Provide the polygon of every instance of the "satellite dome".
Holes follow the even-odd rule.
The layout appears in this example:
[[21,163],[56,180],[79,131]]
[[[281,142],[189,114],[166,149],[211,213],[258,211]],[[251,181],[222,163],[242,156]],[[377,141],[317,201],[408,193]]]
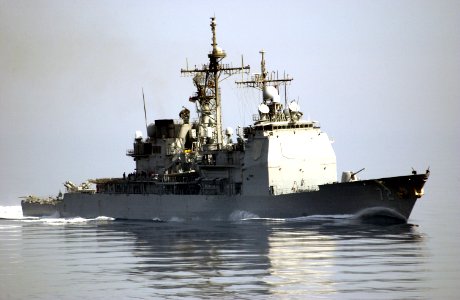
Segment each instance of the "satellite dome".
[[136,131],[135,132],[135,140],[141,140],[143,136],[142,137],[142,132],[138,130]]
[[290,111],[295,112],[301,111],[300,110],[300,108],[298,104],[296,103],[298,102],[292,101],[289,105],[289,107]]
[[278,92],[276,88],[273,86],[265,86],[263,90],[263,99],[266,100],[271,100],[276,98],[277,97],[279,98]]
[[213,55],[220,58],[224,58],[226,55],[225,51],[221,48],[217,46],[216,45],[213,49],[212,54]]
[[215,47],[217,53],[223,53],[224,52],[222,48],[218,46]]
[[150,123],[147,128],[147,133],[148,137],[153,138],[155,137],[156,132],[156,128],[154,123]]
[[263,114],[265,114],[269,113],[269,107],[265,104],[263,103],[259,105],[258,108],[259,112]]

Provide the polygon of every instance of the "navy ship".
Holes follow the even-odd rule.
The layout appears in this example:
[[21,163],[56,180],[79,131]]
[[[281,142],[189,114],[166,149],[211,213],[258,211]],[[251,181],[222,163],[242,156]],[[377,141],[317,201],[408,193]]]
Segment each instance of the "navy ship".
[[249,74],[250,67],[241,62],[241,66],[236,67],[223,63],[226,53],[217,44],[215,18],[211,18],[212,48],[208,56],[208,62],[198,67],[181,69],[181,73],[192,77],[196,90],[188,100],[196,107],[197,118],[192,121],[189,109],[183,107],[179,113],[179,119],[159,119],[145,127],[148,135],[144,138],[141,131],[136,132],[132,150],[127,150],[127,155],[133,158],[135,165],[133,172],[114,178],[93,179],[78,186],[69,181],[65,182],[66,192],[54,198],[41,199],[33,196],[27,197],[21,201],[24,216],[42,216],[47,215],[90,218],[105,216],[120,219],[161,220],[228,220],[236,216],[262,218],[293,218],[312,215],[355,214],[366,215],[367,211],[377,215],[407,221],[416,202],[424,193],[423,188],[429,176],[429,170],[422,174],[415,172],[402,176],[362,180],[357,177],[358,172],[344,171],[338,183],[336,156],[329,138],[316,121],[304,120],[298,102],[287,100],[286,87],[293,81],[291,77],[266,71],[265,52],[261,51],[260,72],[235,83],[245,88],[254,88],[261,91],[260,104],[250,126],[224,129],[222,123],[220,81],[236,74]]

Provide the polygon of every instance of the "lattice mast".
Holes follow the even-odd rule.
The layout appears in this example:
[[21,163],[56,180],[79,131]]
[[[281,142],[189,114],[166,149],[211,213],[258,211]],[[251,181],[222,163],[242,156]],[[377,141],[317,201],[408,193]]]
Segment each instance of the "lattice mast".
[[232,75],[239,73],[246,72],[250,69],[250,65],[244,66],[242,61],[241,67],[233,67],[227,64],[222,64],[221,61],[226,57],[226,53],[218,46],[216,36],[216,24],[215,17],[212,17],[210,25],[212,32],[212,52],[208,54],[209,63],[202,65],[201,69],[197,68],[193,69],[181,69],[181,74],[186,74],[195,75],[193,80],[198,92],[189,100],[193,102],[197,101],[200,106],[200,125],[209,128],[213,128],[215,138],[212,143],[217,146],[217,149],[221,149],[223,144],[222,131],[222,122],[221,97],[219,87],[220,78],[222,74],[228,75],[225,79]]

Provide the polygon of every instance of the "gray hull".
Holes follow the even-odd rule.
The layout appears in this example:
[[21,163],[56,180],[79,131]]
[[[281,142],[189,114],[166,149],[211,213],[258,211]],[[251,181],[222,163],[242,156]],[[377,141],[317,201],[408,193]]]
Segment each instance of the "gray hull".
[[31,217],[45,217],[54,216],[58,217],[60,216],[59,211],[59,204],[53,203],[43,203],[24,201],[24,199],[21,203],[23,214],[24,216]]
[[[55,210],[63,217],[75,217],[94,218],[100,216],[105,216],[120,219],[131,219],[146,220],[159,219],[167,221],[172,219],[195,220],[225,220],[242,217],[279,218],[292,218],[311,215],[355,214],[365,209],[378,208],[380,212],[392,212],[392,217],[400,217],[407,220],[417,199],[423,194],[423,185],[427,178],[426,174],[406,176],[353,182],[322,185],[318,191],[287,194],[282,195],[252,196],[237,195],[233,196],[211,195],[184,195],[126,194],[94,194],[68,193],[64,195],[64,200],[55,206]],[[40,207],[23,206],[24,215],[36,215]]]

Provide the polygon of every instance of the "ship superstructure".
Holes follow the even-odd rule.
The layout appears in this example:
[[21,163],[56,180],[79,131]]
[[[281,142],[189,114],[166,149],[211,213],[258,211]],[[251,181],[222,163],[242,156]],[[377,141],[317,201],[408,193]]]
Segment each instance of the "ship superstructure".
[[[293,79],[287,76],[280,78],[276,75],[269,76],[265,64],[265,51],[261,50],[261,73],[253,76],[250,80],[237,82],[237,84],[260,89],[263,96],[262,102],[258,107],[258,116],[254,117],[255,124],[244,129],[246,141],[246,154],[244,163],[243,176],[247,184],[243,190],[244,194],[264,194],[268,193],[274,195],[293,193],[301,191],[318,191],[318,185],[337,182],[336,166],[336,157],[327,134],[321,130],[318,122],[307,121],[300,119],[303,115],[297,102],[292,100],[288,105],[287,97],[285,92],[285,105],[281,104],[280,88],[290,83]],[[265,187],[263,191],[250,188],[254,182],[256,186]]]
[[233,144],[233,129],[227,128],[224,133],[222,129],[221,98],[219,83],[222,75],[228,76],[249,70],[249,66],[234,67],[221,63],[227,54],[216,44],[216,22],[212,17],[212,51],[208,54],[209,62],[200,68],[180,70],[184,74],[191,74],[197,91],[189,100],[196,104],[198,119],[194,122],[190,122],[190,110],[184,107],[179,114],[180,120],[166,119],[157,120],[146,128],[148,137],[144,139],[140,132],[136,134],[133,149],[126,153],[133,158],[136,164],[136,171],[121,180],[95,181],[99,192],[121,193],[230,195],[274,195],[317,190],[319,185],[337,181],[335,154],[326,133],[321,131],[319,123],[300,119],[302,114],[296,100],[282,105],[279,89],[294,80],[287,76],[269,76],[265,64],[265,52],[261,51],[261,71],[248,80],[236,83],[261,90],[263,96],[252,126],[238,129],[236,142]]
[[[344,172],[341,183],[337,182],[336,157],[327,133],[322,131],[318,122],[303,120],[298,102],[287,100],[286,86],[294,79],[286,75],[280,77],[275,73],[266,71],[265,52],[261,51],[261,71],[248,79],[236,82],[241,86],[259,89],[262,95],[252,126],[237,128],[236,133],[230,128],[223,130],[222,121],[220,81],[238,73],[248,73],[250,67],[243,64],[237,67],[222,63],[227,54],[217,45],[215,18],[211,18],[212,49],[208,56],[209,62],[199,67],[182,69],[180,73],[192,76],[196,91],[188,100],[195,105],[198,118],[192,121],[189,109],[183,107],[179,114],[179,119],[159,119],[147,126],[147,137],[143,137],[141,132],[136,132],[133,148],[126,153],[135,160],[135,170],[121,177],[91,180],[96,186],[95,191],[86,184],[84,189],[68,189],[63,198],[53,208],[62,216],[96,217],[101,215],[129,219],[168,219],[176,217],[187,219],[224,219],[235,212],[244,211],[257,216],[282,218],[316,214],[338,214],[355,213],[363,209],[379,207],[392,211],[403,219],[407,219],[417,198],[423,196],[423,186],[429,174],[414,174],[405,176],[358,181],[354,172]],[[23,201],[24,214],[32,215],[37,204]],[[284,105],[279,93],[284,90]]]

